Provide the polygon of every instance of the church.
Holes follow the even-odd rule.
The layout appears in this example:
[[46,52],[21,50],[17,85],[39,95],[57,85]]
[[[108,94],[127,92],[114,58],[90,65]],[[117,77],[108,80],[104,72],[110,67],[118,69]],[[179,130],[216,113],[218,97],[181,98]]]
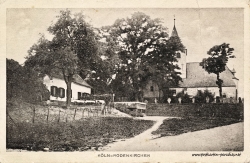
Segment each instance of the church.
[[[188,63],[187,64],[186,59],[188,56],[187,51],[186,49],[184,53],[178,53],[177,58],[178,62],[177,63],[180,68],[179,72],[181,72],[180,78],[181,77],[182,78],[182,82],[180,82],[178,87],[170,88],[169,88],[173,94],[174,97],[177,93],[178,93],[183,91],[192,97],[196,95],[199,90],[203,91],[207,90],[212,93],[215,97],[219,96],[219,89],[217,84],[216,83],[217,78],[215,74],[206,72],[200,65],[200,62],[192,62]],[[219,78],[223,80],[222,89],[223,98],[232,98],[237,99],[238,97],[238,83],[239,79],[235,77],[235,75],[236,71],[233,69],[229,69],[226,65],[226,70],[221,73]],[[146,99],[150,99],[150,101],[155,100],[153,99],[158,99],[163,96],[162,90],[159,90],[157,84],[151,81],[150,80],[146,87],[143,91],[144,97]],[[174,26],[171,35],[172,37],[177,36],[179,37],[174,23]]]

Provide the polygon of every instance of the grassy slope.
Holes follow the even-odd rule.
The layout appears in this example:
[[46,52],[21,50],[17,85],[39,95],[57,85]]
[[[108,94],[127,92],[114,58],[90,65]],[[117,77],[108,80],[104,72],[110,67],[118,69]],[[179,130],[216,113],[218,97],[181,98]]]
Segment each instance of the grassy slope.
[[177,119],[175,119],[177,118],[164,120],[163,124],[159,127],[156,131],[152,132],[152,134],[164,136],[171,136],[178,135],[184,133],[202,130],[216,127],[221,126],[223,126],[239,122],[243,121],[241,120],[230,118],[221,118],[215,117],[217,118],[196,117],[189,118]]
[[[51,117],[51,119],[47,124],[45,115],[37,112],[35,123],[31,121],[33,112],[32,111],[28,104],[23,103],[16,105],[8,105],[7,109],[12,118],[14,122],[7,116],[7,148],[25,149],[32,150],[41,150],[44,148],[48,148],[54,151],[62,151],[87,150],[92,149],[96,150],[100,147],[105,145],[110,142],[114,141],[116,139],[128,138],[138,134],[149,128],[153,125],[154,121],[136,120],[131,118],[119,117],[90,117],[82,119],[77,121],[63,122],[58,123],[56,118]],[[41,106],[37,106],[38,108],[47,110]]]

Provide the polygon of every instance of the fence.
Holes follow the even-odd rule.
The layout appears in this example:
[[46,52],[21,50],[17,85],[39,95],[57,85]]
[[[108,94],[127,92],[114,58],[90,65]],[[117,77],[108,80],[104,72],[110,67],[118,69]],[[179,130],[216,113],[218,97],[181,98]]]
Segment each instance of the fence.
[[[112,109],[111,105],[73,105],[68,109],[64,108],[66,107],[51,105],[38,105],[26,104],[23,106],[21,105],[14,108],[8,108],[8,105],[7,108],[7,113],[6,111],[7,118],[7,122],[13,122],[14,124],[19,122],[23,122],[23,121],[35,123],[36,122],[65,122],[77,120],[82,119],[88,117],[94,117],[107,116],[111,114],[112,113]],[[10,114],[9,112],[10,109]]]

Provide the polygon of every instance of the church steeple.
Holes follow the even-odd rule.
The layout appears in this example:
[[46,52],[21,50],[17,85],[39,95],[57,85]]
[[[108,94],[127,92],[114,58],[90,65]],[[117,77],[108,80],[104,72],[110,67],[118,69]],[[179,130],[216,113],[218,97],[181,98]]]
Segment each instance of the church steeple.
[[174,18],[174,26],[172,32],[171,37],[178,37],[178,35],[175,25],[175,16]]

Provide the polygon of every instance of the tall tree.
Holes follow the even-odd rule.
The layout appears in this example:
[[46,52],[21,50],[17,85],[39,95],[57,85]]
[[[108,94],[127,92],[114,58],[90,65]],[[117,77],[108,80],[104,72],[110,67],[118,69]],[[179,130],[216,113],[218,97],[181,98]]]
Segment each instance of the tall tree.
[[[121,19],[116,20],[112,26],[103,27],[102,31],[103,30],[109,34],[106,37],[106,41],[113,43],[116,48],[112,49],[118,54],[121,61],[117,67],[117,74],[119,73],[120,78],[117,80],[122,80],[123,83],[128,86],[129,84],[133,89],[133,93],[136,101],[138,100],[144,87],[145,87],[148,81],[154,76],[165,76],[168,69],[169,80],[174,79],[176,75],[175,68],[179,67],[175,64],[172,63],[177,60],[175,60],[174,51],[170,45],[171,41],[169,40],[166,28],[162,26],[160,19],[152,19],[147,15],[140,12],[135,12],[131,18]],[[180,48],[175,50],[181,50]]]
[[120,61],[120,60],[117,54],[112,50],[114,46],[109,42],[105,42],[101,41],[103,37],[100,35],[103,35],[99,33],[98,45],[99,49],[99,54],[100,58],[96,59],[95,62],[93,69],[95,73],[90,74],[87,80],[94,88],[94,93],[97,94],[102,94],[113,93],[112,87],[110,85],[114,77],[113,77],[116,71],[116,66]]
[[157,57],[149,58],[149,60],[152,62],[150,75],[152,80],[157,84],[159,89],[163,92],[163,97],[167,96],[168,92],[166,90],[170,87],[176,87],[182,79],[180,76],[181,72],[176,71],[180,69],[178,65],[177,66],[177,61],[176,57],[177,53],[184,52],[185,48],[180,39],[178,36],[172,36],[167,40],[165,40],[157,45],[157,50],[152,53]]
[[222,44],[213,46],[207,53],[210,56],[207,58],[203,59],[201,63],[200,64],[204,70],[208,72],[208,73],[212,73],[216,74],[217,78],[216,85],[217,83],[219,90],[219,94],[221,98],[222,96],[222,87],[223,81],[224,80],[220,79],[220,73],[224,71],[229,58],[234,58],[236,57],[232,54],[234,50],[234,48],[230,48],[229,44],[225,43]]
[[83,78],[87,77],[94,65],[95,61],[97,57],[98,48],[96,42],[95,35],[93,27],[86,22],[83,13],[78,13],[73,16],[69,10],[64,10],[66,11],[61,11],[59,16],[57,16],[57,21],[47,29],[53,36],[52,42],[48,40],[43,36],[41,37],[37,44],[35,44],[30,48],[25,65],[33,68],[44,74],[48,74],[49,75],[54,72],[60,73],[63,75],[65,82],[67,86],[67,99],[66,103],[68,108],[71,102],[71,84],[73,80],[73,75],[80,73]]

